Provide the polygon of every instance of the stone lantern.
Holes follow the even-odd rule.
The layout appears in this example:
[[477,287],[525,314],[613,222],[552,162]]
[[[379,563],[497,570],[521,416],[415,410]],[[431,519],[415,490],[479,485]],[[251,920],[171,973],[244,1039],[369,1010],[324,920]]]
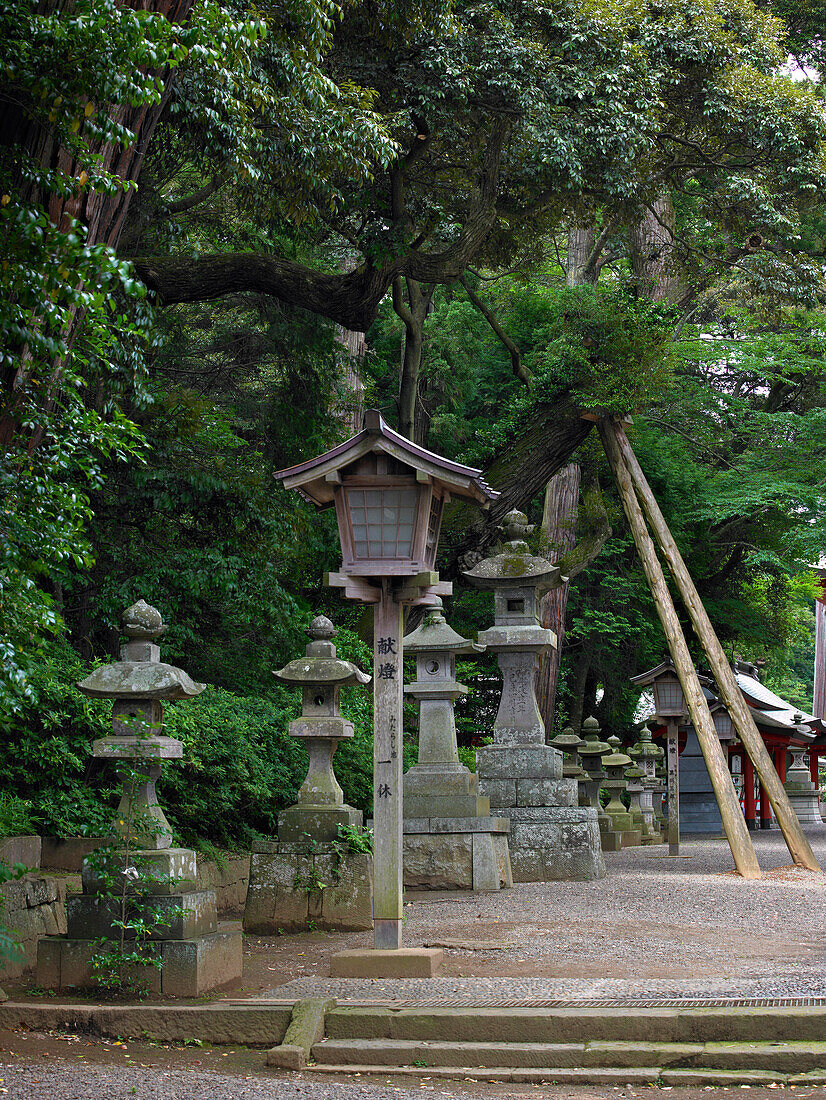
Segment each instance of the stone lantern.
[[600,798],[600,791],[606,775],[602,763],[602,758],[612,753],[610,745],[600,739],[600,729],[597,719],[592,716],[585,719],[582,726],[582,732],[584,743],[578,750],[587,777],[580,782],[580,804],[592,807],[597,813],[603,851],[619,850],[621,838],[611,829],[611,820],[602,806]]
[[[643,725],[637,742],[627,751],[643,773],[641,778],[642,788],[640,799],[640,805],[645,824],[642,840],[643,844],[661,842],[661,831],[655,801],[661,787],[660,781],[656,773],[657,762],[664,757],[664,750],[653,743],[651,731],[647,725]],[[661,794],[658,800],[661,806]]]
[[[162,760],[181,759],[183,752],[182,742],[163,734],[162,702],[191,698],[201,693],[207,685],[196,683],[182,670],[160,661],[160,649],[156,640],[166,632],[160,613],[142,599],[122,613],[123,631],[129,639],[121,648],[121,661],[100,667],[78,684],[79,690],[90,698],[112,698],[112,734],[93,742],[92,756],[103,759],[134,762],[131,767],[143,777],[137,782],[125,782],[120,805],[113,822],[113,832],[124,841],[131,827],[130,841],[142,849],[162,851],[171,847],[172,831],[157,798],[156,783],[160,777]],[[174,874],[177,869],[170,866],[169,873]]]
[[319,615],[311,623],[307,631],[312,641],[306,646],[305,657],[291,661],[274,675],[285,684],[300,687],[302,691],[302,715],[289,723],[290,735],[305,742],[309,754],[308,774],[299,790],[297,804],[279,814],[278,836],[281,842],[304,843],[307,837],[317,843],[329,843],[337,839],[339,825],[358,829],[362,824],[362,812],[344,804],[342,791],[333,772],[333,757],[340,741],[354,737],[354,725],[340,714],[340,693],[343,686],[370,684],[371,678],[350,662],[338,658],[332,639],[337,632],[329,618]]
[[574,779],[579,783],[588,780],[588,775],[580,763],[579,750],[587,743],[575,733],[572,727],[566,727],[549,742],[556,750],[568,756],[567,760],[563,757],[563,777]]
[[603,757],[602,761],[606,774],[603,786],[609,793],[610,799],[604,810],[611,820],[611,830],[621,836],[621,847],[635,846],[641,844],[641,832],[635,826],[631,815],[620,799],[626,787],[625,770],[632,762],[630,757],[619,751],[621,743],[619,737],[611,736],[607,742],[612,749],[611,753]]
[[404,653],[416,657],[416,679],[403,690],[417,700],[419,708],[418,762],[404,775],[404,851],[405,885],[431,888],[494,891],[512,884],[507,838],[509,826],[508,818],[491,818],[489,798],[479,795],[478,777],[458,760],[454,710],[454,700],[467,693],[467,688],[456,681],[456,656],[480,653],[485,647],[461,636],[446,623],[440,599],[434,608],[426,612],[422,624],[404,638]]
[[496,653],[504,684],[493,729],[494,744],[476,752],[481,791],[489,796],[496,815],[510,818],[511,828],[509,844],[514,881],[539,881],[598,878],[604,874],[604,863],[600,849],[596,813],[591,807],[578,807],[576,782],[562,777],[561,755],[545,741],[545,733],[535,694],[535,673],[540,655],[556,644],[554,632],[541,627],[538,618],[538,598],[562,582],[558,567],[530,553],[523,536],[530,531],[525,514],[513,510],[503,521],[504,544],[464,575],[472,586],[494,593],[494,626],[479,634],[479,641]]
[[162,702],[197,697],[207,686],[195,682],[182,670],[161,661],[157,640],[167,631],[157,610],[141,599],[123,613],[123,631],[129,639],[121,648],[119,662],[99,667],[77,685],[80,691],[91,698],[112,698],[112,734],[94,741],[93,756],[114,762],[123,781],[122,796],[113,824],[113,846],[85,858],[82,870],[83,893],[67,897],[67,937],[47,937],[38,944],[37,983],[44,988],[83,987],[95,984],[91,960],[100,939],[118,939],[119,902],[99,896],[102,874],[127,888],[131,911],[169,914],[160,934],[152,932],[151,941],[163,964],[160,970],[151,969],[152,992],[191,997],[241,976],[243,939],[239,928],[218,925],[215,890],[198,890],[195,851],[172,847],[172,831],[157,798],[156,787],[163,761],[182,758],[183,743],[163,733]]
[[650,822],[647,829],[645,817],[641,803],[641,796],[643,792],[643,781],[645,777],[645,773],[642,768],[632,761],[630,765],[624,769],[625,791],[629,801],[628,810],[631,816],[633,827],[641,832],[641,844],[650,834]]
[[[820,813],[819,791],[817,785],[812,782],[808,756],[808,747],[790,744],[788,750],[792,759],[787,771],[784,786],[792,806],[801,824],[809,826],[815,825],[822,828],[823,822]],[[809,726],[802,726],[806,733],[810,733]]]
[[340,741],[354,737],[354,725],[340,714],[340,693],[343,686],[366,686],[372,679],[350,662],[339,658],[332,640],[337,631],[326,616],[317,616],[307,629],[311,639],[302,658],[295,659],[274,674],[283,683],[302,688],[302,714],[290,723],[290,735],[306,742],[309,758],[308,773],[298,793],[298,802],[279,814],[278,841],[260,842],[253,854],[244,920],[244,930],[265,934],[285,930],[306,930],[309,926],[335,930],[363,930],[372,928],[372,862],[367,852],[351,852],[339,837],[339,827],[361,829],[362,812],[345,804],[333,770],[333,757]]

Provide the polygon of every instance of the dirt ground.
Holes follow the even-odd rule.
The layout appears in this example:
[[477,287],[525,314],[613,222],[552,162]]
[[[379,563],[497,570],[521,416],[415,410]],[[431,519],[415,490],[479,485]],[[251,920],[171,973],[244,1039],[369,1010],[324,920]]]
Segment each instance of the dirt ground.
[[[222,1047],[97,1039],[69,1032],[0,1031],[0,1095],[23,1099],[58,1100],[58,1091],[67,1100],[117,1100],[117,1083],[120,1079],[124,1095],[140,1096],[142,1083],[158,1085],[158,1077],[167,1096],[188,1098],[188,1077],[198,1081],[197,1095],[211,1094],[215,1100],[226,1097],[254,1095],[280,1100],[294,1097],[315,1100],[385,1100],[390,1092],[400,1100],[416,1095],[431,1094],[435,1100],[454,1097],[459,1100],[535,1100],[538,1094],[551,1100],[637,1100],[662,1095],[661,1100],[721,1100],[724,1094],[749,1092],[750,1100],[768,1100],[780,1091],[792,1093],[800,1100],[826,1100],[826,1088],[803,1086],[734,1086],[730,1088],[688,1088],[530,1085],[468,1081],[431,1082],[425,1074],[420,1078],[316,1076],[310,1073],[287,1073],[265,1067],[261,1051],[240,1046]],[[116,1086],[103,1092],[96,1080],[90,1080],[89,1066],[110,1072]],[[204,1075],[213,1075],[215,1091],[203,1088]]]

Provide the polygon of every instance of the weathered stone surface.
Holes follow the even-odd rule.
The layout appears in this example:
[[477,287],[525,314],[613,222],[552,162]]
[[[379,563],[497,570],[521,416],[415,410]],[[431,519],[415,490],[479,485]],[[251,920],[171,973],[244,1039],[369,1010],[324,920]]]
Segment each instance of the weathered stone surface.
[[490,801],[488,797],[477,795],[459,795],[421,794],[408,796],[405,790],[403,807],[405,818],[419,819],[428,817],[453,818],[486,817],[490,814]]
[[343,853],[341,858],[330,848],[320,847],[314,850],[286,843],[278,853],[253,853],[250,882],[244,914],[244,929],[249,932],[267,933],[291,930],[306,930],[311,919],[317,927],[339,930],[365,930],[372,927],[372,858],[364,853]]
[[170,848],[162,850],[134,850],[128,859],[123,851],[112,851],[104,856],[94,855],[84,859],[82,873],[84,894],[94,894],[100,892],[102,885],[99,867],[103,858],[103,866],[115,873],[128,866],[136,866],[151,880],[143,883],[141,889],[157,895],[184,893],[193,889],[197,879],[197,867],[196,854],[192,849]]
[[372,925],[373,893],[372,857],[365,853],[348,853],[338,867],[337,875],[331,875],[329,884],[322,893],[320,926],[331,930],[354,931],[369,929]]
[[[151,939],[189,939],[217,931],[218,922],[215,890],[186,892],[174,895],[157,895],[145,902],[133,901],[127,909],[127,918],[133,914],[140,914],[151,909],[160,914],[156,929],[151,935]],[[94,895],[81,894],[68,897],[66,904],[68,933],[72,939],[114,938],[119,934],[112,922],[121,918],[121,906],[116,899],[101,899]],[[125,939],[134,939],[134,932],[126,930]]]
[[35,964],[38,939],[47,934],[65,931],[65,887],[62,881],[52,876],[33,874],[4,884],[0,889],[3,922],[13,935],[19,947],[20,955],[0,961],[0,977],[7,978],[17,977]]
[[341,804],[336,806],[321,806],[297,805],[284,810],[279,816],[278,830],[279,840],[288,843],[306,843],[308,836],[320,844],[328,844],[337,838],[339,826],[354,828],[361,828],[363,817],[361,811],[347,805]]
[[433,948],[401,948],[392,950],[364,949],[354,949],[333,954],[331,961],[331,976],[336,977],[406,978],[419,977],[434,977],[443,959],[443,950]]
[[334,1007],[337,1002],[332,998],[311,998],[298,1002],[294,1005],[290,1023],[282,1043],[267,1051],[266,1064],[283,1068],[298,1070],[305,1068],[312,1046],[323,1038],[326,1013]]
[[[550,746],[535,744],[524,746],[491,745],[477,750],[477,772],[483,793],[488,793],[487,784],[489,780],[514,780],[520,778],[543,778],[562,779],[562,755]],[[491,796],[491,805],[497,804]]]
[[21,862],[31,871],[39,869],[41,865],[41,837],[33,835],[9,837],[0,839],[0,859],[10,866]]
[[163,942],[163,969],[161,973],[161,988],[165,995],[193,997],[241,978],[243,966],[243,935],[240,928],[226,925],[214,933],[189,940],[169,941]]
[[473,889],[473,863],[472,834],[443,833],[439,834],[404,834],[404,885],[413,888],[446,889]]
[[509,820],[503,817],[474,818],[440,818],[406,819],[404,827],[404,833],[468,833],[481,832],[508,833],[510,827]]
[[518,779],[516,783],[516,805],[520,807],[568,806],[578,806],[578,791],[576,781],[570,779],[532,778]]

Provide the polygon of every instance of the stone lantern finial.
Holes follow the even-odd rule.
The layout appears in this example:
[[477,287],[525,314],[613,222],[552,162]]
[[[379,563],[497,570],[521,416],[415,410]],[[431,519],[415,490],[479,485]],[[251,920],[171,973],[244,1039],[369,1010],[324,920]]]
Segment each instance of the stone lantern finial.
[[309,625],[307,632],[313,641],[318,641],[322,640],[327,641],[336,636],[337,631],[330,619],[323,615],[319,615],[314,618]]

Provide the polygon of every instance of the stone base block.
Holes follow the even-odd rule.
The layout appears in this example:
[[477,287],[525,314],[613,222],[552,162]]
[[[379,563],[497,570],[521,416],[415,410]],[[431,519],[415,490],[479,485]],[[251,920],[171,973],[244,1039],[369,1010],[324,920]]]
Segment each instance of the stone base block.
[[306,931],[311,927],[343,931],[362,931],[372,929],[372,857],[364,853],[344,853],[340,856],[334,849],[320,847],[312,850],[300,845],[278,843],[277,851],[253,853],[244,917],[244,931],[268,934],[290,931]]
[[443,818],[488,817],[490,813],[490,798],[476,794],[452,794],[448,795],[432,794],[428,795],[408,794],[406,787],[403,798],[403,811],[405,818],[419,819],[431,816]]
[[348,950],[334,954],[331,960],[331,976],[350,978],[366,977],[371,978],[427,978],[435,976],[443,959],[443,950],[434,948],[401,948],[392,950],[360,949]]
[[363,816],[361,811],[347,805],[335,806],[292,806],[279,814],[278,833],[280,842],[306,845],[309,838],[318,844],[328,844],[336,840],[339,826],[354,828],[361,828]]
[[162,850],[137,849],[127,854],[121,850],[92,853],[84,859],[82,870],[83,889],[85,894],[95,894],[109,888],[102,879],[114,880],[115,889],[119,888],[125,869],[136,868],[141,875],[141,890],[156,895],[182,894],[195,889],[197,876],[197,864],[195,851],[188,849],[169,848]]
[[514,882],[588,880],[604,877],[605,870],[596,811],[590,808],[570,807],[512,807],[498,811],[501,816],[510,818],[509,848]]
[[[237,925],[227,924],[219,927],[218,931],[191,940],[161,941],[147,945],[146,950],[161,958],[162,969],[151,966],[133,968],[131,974],[136,983],[153,993],[190,997],[239,979],[242,973],[242,932]],[[91,963],[91,957],[99,951],[99,945],[87,940],[47,937],[38,944],[36,981],[41,988],[58,990],[73,989],[95,989],[97,978]]]
[[625,848],[635,846],[640,846],[642,842],[642,834],[640,830],[636,829],[630,829],[628,830],[623,830],[621,834],[621,847]]
[[[143,901],[133,900],[127,904],[126,919],[146,913],[147,920],[157,925],[157,931],[151,935],[150,939],[191,939],[216,932],[218,928],[216,896],[214,889],[169,895],[156,895]],[[101,899],[93,895],[67,895],[66,901],[68,937],[74,939],[116,938],[120,933],[112,922],[121,918],[121,907],[116,899]],[[127,931],[125,939],[134,940],[134,932]],[[150,910],[160,914],[156,919]]]
[[619,851],[622,847],[622,833],[613,831],[609,828],[600,825],[600,841],[603,852],[610,852]]
[[[481,792],[487,793],[487,781],[499,779],[506,780],[535,778],[562,779],[562,755],[551,746],[539,744],[513,745],[495,744],[477,750],[477,771]],[[490,799],[495,806],[495,799]]]
[[809,789],[797,790],[794,785],[786,784],[785,788],[791,805],[801,824],[806,826],[815,825],[820,826],[822,822],[820,811],[819,793],[815,789],[813,784],[809,785]]
[[41,838],[36,835],[21,835],[0,839],[0,859],[10,866],[22,862],[30,872],[41,868]]
[[494,892],[512,886],[513,880],[507,838],[507,822],[488,818],[479,820],[479,826],[488,825],[487,829],[481,828],[471,832],[462,831],[458,821],[455,832],[449,829],[450,820],[435,819],[439,830],[423,831],[421,826],[430,822],[413,821],[414,831],[408,832],[405,821],[404,848],[404,885],[413,888],[457,890],[472,890],[476,892]]

